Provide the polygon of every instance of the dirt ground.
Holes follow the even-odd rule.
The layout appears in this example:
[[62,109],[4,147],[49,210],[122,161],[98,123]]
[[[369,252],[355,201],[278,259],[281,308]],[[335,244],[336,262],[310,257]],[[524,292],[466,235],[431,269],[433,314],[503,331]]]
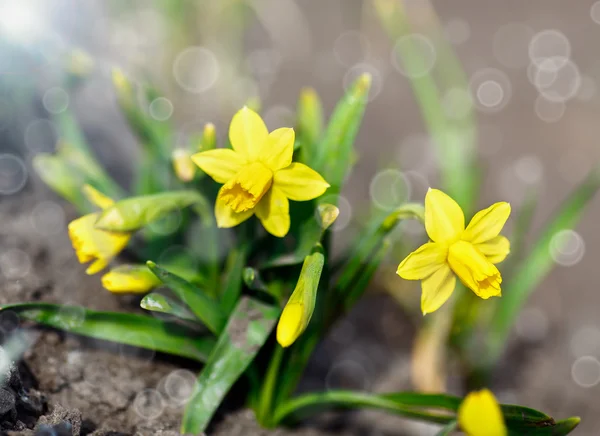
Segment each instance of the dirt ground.
[[[600,158],[599,92],[600,63],[595,50],[600,28],[589,16],[593,1],[531,0],[483,1],[459,0],[448,2],[434,1],[444,24],[462,32],[466,40],[455,45],[469,75],[489,66],[505,72],[510,84],[510,100],[500,112],[478,112],[480,156],[485,169],[481,206],[507,199],[517,209],[527,188],[539,183],[539,207],[534,220],[534,234],[566,196]],[[274,123],[288,115],[302,86],[313,85],[323,97],[328,112],[343,90],[343,78],[350,66],[339,63],[333,54],[339,35],[360,29],[369,49],[352,48],[349,63],[365,62],[376,69],[373,99],[368,106],[357,142],[360,156],[346,191],[349,215],[368,199],[371,178],[393,158],[412,184],[410,200],[421,201],[427,186],[437,184],[436,162],[419,137],[425,132],[407,80],[390,66],[391,45],[374,22],[361,18],[362,1],[338,0],[324,3],[312,0],[299,5],[312,42],[308,54],[299,52],[285,57],[264,101],[264,111]],[[513,332],[513,346],[498,370],[493,388],[502,402],[525,404],[560,418],[580,416],[583,422],[574,435],[598,435],[600,383],[587,387],[574,381],[574,363],[583,356],[600,357],[600,297],[596,283],[600,245],[600,200],[594,200],[577,230],[585,246],[585,255],[571,267],[557,266],[531,299]],[[23,383],[47,403],[38,424],[56,424],[67,419],[85,435],[175,435],[182,410],[165,390],[165,383],[176,374],[183,377],[199,368],[193,364],[111,344],[80,339],[44,330],[24,357]],[[0,304],[36,300],[74,304],[101,310],[137,310],[134,298],[113,296],[101,288],[98,277],[87,277],[75,258],[66,233],[66,223],[76,215],[30,172],[26,186],[16,195],[0,197]],[[391,298],[376,294],[360,304],[348,319],[342,322],[316,354],[303,385],[305,389],[346,386],[378,391],[409,389],[409,354],[414,328]],[[561,120],[551,123],[542,121],[534,110],[537,93],[528,80],[525,67],[508,68],[500,63],[494,49],[496,33],[509,23],[525,23],[534,31],[557,28],[569,38],[572,57],[593,85],[588,93],[568,102]],[[122,121],[106,75],[95,78],[70,100],[102,161],[121,182],[128,183],[128,166],[135,157],[135,142]],[[298,430],[269,432],[259,429],[248,410],[223,415],[209,433],[221,436],[292,435],[433,435],[435,428],[372,412],[337,415]],[[106,44],[106,27],[94,26],[94,33],[83,26],[70,25],[68,17],[60,18],[71,40],[115,64],[127,63],[127,51]],[[180,126],[215,119],[212,105],[199,102],[197,95],[178,95],[175,119]],[[22,143],[27,119],[2,136],[0,150],[20,153],[28,163],[33,152]],[[263,28],[249,28],[248,44],[254,47],[270,46]],[[95,18],[101,7],[97,1],[83,19]],[[338,248],[351,233],[350,229],[337,235]],[[517,41],[509,50],[524,50]],[[40,117],[39,108],[26,116]]]

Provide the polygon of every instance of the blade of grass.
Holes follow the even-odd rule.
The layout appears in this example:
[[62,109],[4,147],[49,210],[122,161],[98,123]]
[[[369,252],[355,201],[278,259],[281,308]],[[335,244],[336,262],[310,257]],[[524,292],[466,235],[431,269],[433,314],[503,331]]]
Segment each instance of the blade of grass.
[[226,322],[226,316],[217,302],[208,296],[202,291],[182,278],[157,265],[153,261],[148,261],[147,265],[150,269],[161,281],[166,286],[184,303],[189,307],[194,315],[205,324],[212,333],[218,336],[221,332]]
[[210,355],[206,364],[198,379],[199,388],[188,404],[184,414],[181,430],[181,434],[200,434],[206,429],[214,413],[230,389],[250,364],[267,339],[275,325],[280,309],[276,307],[266,305],[249,297],[242,297],[232,313],[227,325]]
[[140,347],[189,358],[201,362],[205,362],[215,343],[214,339],[199,336],[198,332],[184,326],[143,315],[114,312],[100,312],[73,306],[65,306],[47,303],[21,303],[2,306],[1,311],[11,311],[19,315],[21,319],[32,321],[43,325],[94,338]]

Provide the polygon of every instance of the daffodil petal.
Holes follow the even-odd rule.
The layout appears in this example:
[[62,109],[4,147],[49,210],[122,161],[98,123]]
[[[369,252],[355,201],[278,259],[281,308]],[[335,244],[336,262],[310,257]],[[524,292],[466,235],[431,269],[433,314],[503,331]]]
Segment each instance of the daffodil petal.
[[425,225],[427,233],[432,241],[437,242],[446,242],[456,240],[464,230],[464,215],[462,210],[458,204],[450,197],[442,191],[430,188],[427,193],[425,199]]
[[496,264],[501,262],[507,257],[510,252],[510,241],[505,237],[500,235],[483,243],[477,244],[475,246],[492,264]]
[[407,280],[420,280],[428,277],[439,269],[446,261],[448,251],[446,245],[430,242],[423,245],[406,257],[400,264],[397,270],[397,274],[401,277]]
[[485,389],[478,392],[471,392],[464,400],[458,410],[458,420],[461,430],[469,436],[507,436],[507,431],[501,409],[493,394],[489,390]]
[[480,244],[498,236],[503,227],[508,219],[511,212],[511,207],[509,203],[503,202],[499,202],[477,213],[472,219],[462,236],[463,239],[474,244]]
[[95,260],[86,271],[87,274],[95,274],[101,270],[119,253],[123,250],[128,243],[131,236],[129,233],[112,232],[96,229],[94,226],[99,214],[93,213],[78,218],[69,223],[68,228],[68,232],[77,257],[80,263],[86,263],[90,261]]
[[233,149],[249,160],[256,160],[258,157],[268,137],[268,130],[263,120],[258,114],[247,107],[244,107],[235,114],[230,124],[229,135],[230,141]]
[[430,276],[422,280],[421,308],[424,315],[434,312],[444,304],[452,294],[456,285],[456,277],[448,265],[445,264],[440,267]]
[[259,160],[260,160],[273,171],[279,170],[288,166],[292,163],[292,159],[294,147],[295,135],[293,128],[281,128],[275,130],[269,134],[259,156]]
[[223,201],[220,195],[218,195],[215,204],[215,214],[217,226],[221,228],[229,228],[234,227],[248,219],[253,215],[255,209],[251,209],[240,213],[236,212]]
[[255,209],[258,217],[266,230],[271,234],[277,237],[283,237],[288,233],[290,226],[289,201],[283,191],[273,186],[260,202]]
[[203,171],[211,177],[218,183],[224,183],[233,178],[246,162],[245,158],[231,149],[216,149],[198,153],[191,156],[192,161]]
[[325,181],[321,175],[306,165],[299,163],[294,163],[279,171],[275,172],[273,183],[278,188],[290,199],[296,201],[305,201],[314,199],[322,195],[330,185]]
[[91,275],[93,275],[99,272],[105,268],[108,264],[108,262],[113,259],[111,259],[99,258],[90,264],[86,270],[86,274]]
[[493,296],[501,296],[501,290],[500,286],[502,279],[500,272],[482,253],[477,250],[473,244],[461,240],[451,245],[448,254],[448,263],[451,268],[464,284],[472,290],[480,298],[487,299]]

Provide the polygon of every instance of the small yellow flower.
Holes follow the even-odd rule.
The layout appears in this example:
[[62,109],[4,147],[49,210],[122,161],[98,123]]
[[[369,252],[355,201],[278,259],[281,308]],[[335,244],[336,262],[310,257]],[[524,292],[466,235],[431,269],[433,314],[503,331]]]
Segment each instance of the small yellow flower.
[[468,436],[507,436],[507,431],[501,409],[493,394],[489,390],[485,389],[478,392],[471,392],[464,400],[458,410],[458,422],[461,430]]
[[197,170],[197,168],[191,159],[190,153],[183,149],[178,148],[173,151],[172,156],[173,169],[178,179],[183,182],[189,182],[193,180]]
[[[129,241],[131,235],[127,233],[113,232],[96,229],[95,224],[100,213],[93,213],[81,217],[69,223],[68,228],[68,232],[78,259],[81,264],[94,261],[87,269],[86,273],[92,275],[104,269],[113,258],[123,250]],[[114,203],[113,200],[105,196],[90,186],[86,185],[83,189],[89,200],[97,206],[103,209],[109,207]]]
[[107,273],[103,275],[101,280],[104,288],[114,293],[145,293],[160,285],[160,281],[149,269],[146,265],[122,265],[112,269]]
[[295,134],[292,128],[280,128],[269,133],[263,121],[258,114],[245,106],[234,115],[230,125],[229,136],[233,149],[216,149],[198,153],[192,156],[192,160],[205,172],[217,182],[223,184],[218,194],[215,206],[217,226],[224,228],[234,227],[256,214],[266,230],[274,236],[281,237],[286,235],[290,226],[289,200],[304,201],[316,198],[323,194],[329,185],[319,174],[304,164],[292,162]]
[[465,220],[463,212],[458,204],[446,194],[436,189],[429,189],[425,199],[425,227],[431,241],[423,245],[401,262],[396,273],[406,280],[422,280],[422,289],[421,306],[423,314],[431,313],[439,308],[451,296],[456,284],[456,276],[477,295],[484,299],[494,296],[501,296],[501,275],[495,264],[504,261],[510,250],[510,244],[507,238],[499,235],[511,212],[510,204],[503,202],[496,203],[488,208],[477,213],[465,229]]

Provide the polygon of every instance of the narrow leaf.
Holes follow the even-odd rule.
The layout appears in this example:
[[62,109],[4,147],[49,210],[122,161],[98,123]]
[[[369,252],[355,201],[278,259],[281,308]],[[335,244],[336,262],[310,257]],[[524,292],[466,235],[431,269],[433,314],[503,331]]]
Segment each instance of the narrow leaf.
[[271,333],[279,313],[279,309],[275,307],[266,305],[249,297],[242,297],[232,314],[226,327],[220,337],[198,379],[199,388],[188,404],[184,414],[181,430],[181,434],[199,434],[205,430],[216,410],[230,389],[250,364]]
[[190,308],[194,315],[206,325],[208,329],[216,335],[220,334],[226,322],[226,318],[218,303],[199,289],[182,278],[157,265],[153,261],[148,261],[147,264],[150,269],[161,281],[166,286],[184,303]]
[[215,343],[213,338],[199,337],[198,332],[181,325],[142,315],[114,312],[99,312],[75,306],[65,306],[47,303],[22,303],[2,306],[1,311],[11,311],[16,313],[23,319],[36,322],[43,325],[90,337],[154,350],[193,359],[202,362],[206,361],[207,357]]
[[330,191],[334,195],[339,194],[343,183],[352,166],[352,158],[354,151],[354,142],[361,123],[371,83],[371,78],[369,74],[364,74],[351,85],[334,110],[322,140],[318,147],[323,149],[324,153],[317,155],[311,159],[310,166],[325,176],[331,186]]
[[46,153],[40,153],[35,155],[32,162],[34,170],[43,181],[54,191],[76,207],[80,213],[90,213],[92,209],[81,192],[81,186],[89,181],[85,176],[72,168],[59,156]]
[[396,226],[401,221],[407,219],[417,219],[424,222],[424,206],[414,203],[407,203],[391,213],[377,225],[365,235],[361,235],[353,246],[350,253],[348,260],[342,267],[342,271],[335,287],[337,292],[344,293],[358,278],[365,265],[367,265],[369,260],[379,249],[387,236]]
[[301,91],[298,103],[297,114],[297,139],[301,146],[301,161],[310,165],[311,160],[318,161],[322,159],[321,155],[326,151],[323,148],[318,146],[318,142],[322,134],[324,121],[322,105],[319,97],[315,90],[311,88],[307,88]]
[[248,250],[247,246],[243,242],[241,245],[232,249],[227,259],[227,263],[224,282],[220,299],[221,310],[227,314],[231,313],[239,299],[242,290],[243,278],[243,272],[246,265]]
[[442,428],[436,435],[437,436],[448,436],[453,434],[457,429],[457,422],[455,421],[451,421],[451,422]]
[[198,320],[196,316],[186,307],[182,305],[177,301],[165,295],[156,292],[152,292],[144,297],[140,303],[140,307],[147,310],[169,314],[185,320],[197,322]]
[[[392,398],[388,398],[384,395],[377,395],[359,392],[331,390],[327,392],[301,395],[280,405],[275,411],[274,422],[279,424],[292,417],[301,418],[315,413],[320,413],[329,408],[345,408],[349,409],[370,408],[386,411],[403,416],[435,423],[446,424],[455,420],[454,413],[448,411],[432,412],[425,408],[420,409],[413,407],[410,401],[402,402]],[[437,407],[433,401],[431,408]],[[413,394],[416,399],[417,394]]]
[[[275,411],[274,423],[279,424],[293,417],[303,417],[313,413],[321,413],[324,408],[372,408],[387,411],[398,415],[429,422],[449,425],[456,422],[456,413],[463,399],[457,397],[440,394],[425,394],[409,392],[404,392],[384,394],[372,394],[360,392],[331,390],[327,392],[301,395],[280,405]],[[552,418],[541,412],[525,407],[510,405],[502,405],[501,407],[507,427],[514,434],[565,435],[579,424],[579,418],[572,418],[557,423]]]

